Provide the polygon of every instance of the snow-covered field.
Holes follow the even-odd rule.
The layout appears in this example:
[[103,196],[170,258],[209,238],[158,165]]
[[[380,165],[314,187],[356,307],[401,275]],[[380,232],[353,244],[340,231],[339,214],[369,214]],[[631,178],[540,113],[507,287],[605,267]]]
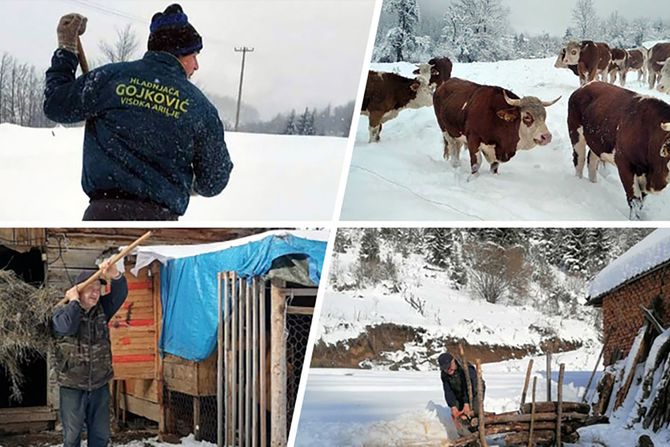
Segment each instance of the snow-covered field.
[[[458,438],[444,398],[438,371],[388,371],[333,369],[311,369],[308,377],[301,415],[296,435],[296,446],[375,446],[444,445],[445,440]],[[499,413],[518,409],[528,362],[527,358],[482,365],[483,377],[486,383],[484,410]],[[552,359],[552,397],[556,400],[558,364],[566,364],[563,392],[565,401],[580,401],[586,389],[589,377],[597,359],[597,349],[581,349],[576,351],[554,355]],[[596,425],[580,429],[580,442],[574,446],[587,447],[617,446],[634,447],[640,434],[648,434],[657,446],[670,445],[670,430],[665,429],[655,433],[639,429],[625,430],[626,417],[620,419],[616,412],[609,425]],[[537,401],[545,401],[547,387],[545,361],[544,357],[535,357],[533,375],[537,379]],[[595,384],[599,378],[599,372],[590,387],[589,398],[593,395]],[[489,437],[489,446],[499,445],[493,437]],[[628,409],[622,408],[622,414]]]
[[[330,220],[333,214],[335,200],[347,142],[345,138],[264,135],[226,132],[226,143],[235,166],[229,184],[223,192],[214,198],[193,197],[182,221],[243,221],[258,220],[271,221]],[[35,129],[0,123],[0,186],[4,192],[0,204],[0,221],[80,221],[89,201],[81,188],[83,127],[75,128]]]
[[[325,446],[374,446],[439,445],[440,441],[458,438],[450,416],[450,411],[445,402],[438,371],[390,371],[331,369],[310,369],[296,440],[296,446],[320,445]],[[495,413],[518,410],[528,359],[481,365],[486,387],[484,408]],[[552,392],[555,399],[558,364],[566,363],[563,395],[565,400],[577,401],[581,399],[598,354],[595,349],[583,349],[569,353],[558,354],[552,357]],[[534,357],[534,376],[538,377],[537,400],[546,400],[545,362],[544,357]]]
[[[404,111],[396,118],[384,124],[379,143],[368,144],[368,118],[360,116],[351,165],[341,216],[344,220],[619,220],[628,220],[629,211],[616,168],[611,165],[600,166],[597,184],[576,177],[572,161],[572,149],[567,130],[567,106],[569,95],[580,86],[578,78],[567,69],[555,69],[553,58],[527,59],[489,63],[455,63],[452,76],[510,89],[519,96],[535,96],[548,101],[562,95],[561,101],[547,108],[547,126],[554,136],[551,144],[526,151],[520,151],[508,162],[500,166],[499,175],[492,175],[485,160],[478,176],[470,178],[469,158],[465,150],[461,155],[461,167],[455,168],[442,158],[443,150],[442,138],[432,107]],[[670,218],[670,189],[647,197],[643,214],[644,220],[666,220]],[[670,97],[648,89],[646,83],[638,82],[636,72],[628,75],[626,88],[668,101]],[[413,65],[405,63],[390,64],[371,64],[371,70],[396,71],[405,76],[411,76]]]

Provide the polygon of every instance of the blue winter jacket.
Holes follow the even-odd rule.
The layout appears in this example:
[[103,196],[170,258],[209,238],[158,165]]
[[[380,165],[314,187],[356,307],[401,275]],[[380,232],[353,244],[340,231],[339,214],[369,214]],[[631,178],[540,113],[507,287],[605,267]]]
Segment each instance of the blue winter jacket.
[[59,49],[53,54],[51,66],[46,73],[44,112],[49,119],[63,124],[86,120],[83,159],[82,188],[91,199],[110,194],[158,203],[182,216],[187,208],[191,191],[209,197],[219,194],[227,185],[233,165],[229,156],[224,138],[224,129],[216,110],[197,87],[188,81],[186,73],[178,59],[166,52],[147,52],[141,60],[105,65],[75,79],[78,57],[68,50]]

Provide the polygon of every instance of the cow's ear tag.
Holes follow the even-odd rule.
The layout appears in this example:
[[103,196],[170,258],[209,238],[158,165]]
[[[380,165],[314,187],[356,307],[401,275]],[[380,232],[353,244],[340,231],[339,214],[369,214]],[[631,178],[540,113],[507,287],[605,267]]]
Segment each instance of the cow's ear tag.
[[412,91],[416,91],[415,92],[419,89],[420,85],[419,82],[413,82],[410,87]]
[[508,122],[511,122],[516,120],[519,116],[517,109],[515,107],[511,107],[513,108],[504,109],[497,111],[497,116],[502,119]]

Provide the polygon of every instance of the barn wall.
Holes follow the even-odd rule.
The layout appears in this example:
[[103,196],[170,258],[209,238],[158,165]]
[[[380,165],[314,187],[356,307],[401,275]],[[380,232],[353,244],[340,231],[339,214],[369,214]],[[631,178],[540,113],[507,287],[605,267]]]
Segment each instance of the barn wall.
[[670,267],[666,266],[639,279],[605,296],[603,300],[603,326],[606,343],[604,353],[605,365],[609,365],[614,351],[620,349],[623,357],[627,355],[640,328],[645,322],[640,305],[650,308],[652,300],[660,295],[663,300],[663,315],[661,323],[667,326],[670,321]]

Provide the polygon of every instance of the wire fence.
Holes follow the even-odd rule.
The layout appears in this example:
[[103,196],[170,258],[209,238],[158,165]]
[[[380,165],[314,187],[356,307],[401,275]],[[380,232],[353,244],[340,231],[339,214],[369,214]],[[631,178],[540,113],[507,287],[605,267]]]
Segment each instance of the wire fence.
[[294,410],[302,371],[304,364],[307,345],[312,319],[312,315],[292,314],[288,313],[286,322],[287,340],[287,430],[290,430]]

